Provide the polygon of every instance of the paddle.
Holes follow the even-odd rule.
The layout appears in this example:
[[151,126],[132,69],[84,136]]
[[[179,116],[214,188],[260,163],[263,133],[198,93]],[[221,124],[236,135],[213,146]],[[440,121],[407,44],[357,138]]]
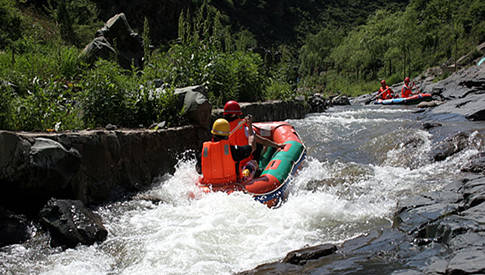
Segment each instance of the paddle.
[[381,92],[377,91],[377,94],[371,98],[368,102],[374,101],[375,100],[384,93],[391,88],[386,88],[385,90]]

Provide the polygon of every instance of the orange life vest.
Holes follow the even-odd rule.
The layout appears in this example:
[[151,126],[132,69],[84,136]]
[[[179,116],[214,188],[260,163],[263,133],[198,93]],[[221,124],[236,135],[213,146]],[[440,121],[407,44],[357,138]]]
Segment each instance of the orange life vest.
[[[229,141],[231,145],[244,146],[249,145],[247,131],[248,124],[244,123],[238,130],[231,135],[229,137]],[[241,171],[244,165],[248,162],[253,159],[252,155],[240,161],[239,169]],[[240,122],[244,120],[242,119],[236,119],[230,122],[231,131],[236,127],[237,127]]]
[[[240,128],[229,137],[229,141],[231,145],[235,145],[242,146],[248,145],[248,137],[246,133],[247,131],[247,127],[248,127],[246,123],[244,123]],[[244,120],[239,118],[234,120],[230,122],[230,125],[231,131],[236,127],[237,127],[239,123]]]
[[406,98],[412,95],[412,90],[413,89],[409,88],[405,83],[401,91],[401,96],[402,98]]
[[385,86],[387,87],[383,88],[382,85],[379,90],[380,94],[381,92],[381,97],[384,101],[386,99],[390,99],[392,98],[391,91],[387,85]]
[[237,182],[236,163],[233,159],[230,148],[230,144],[228,140],[215,141],[204,142],[201,157],[201,165],[203,177],[202,182],[206,184],[229,183],[233,183]]

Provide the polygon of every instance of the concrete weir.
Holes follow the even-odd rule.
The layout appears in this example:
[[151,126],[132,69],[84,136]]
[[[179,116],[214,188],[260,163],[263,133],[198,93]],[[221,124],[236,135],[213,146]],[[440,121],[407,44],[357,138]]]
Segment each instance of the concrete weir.
[[[95,204],[118,198],[129,192],[139,191],[151,185],[154,178],[171,171],[183,153],[200,151],[202,143],[210,138],[208,129],[195,125],[158,130],[134,129],[105,130],[106,129],[51,133],[16,132],[0,131],[0,184],[2,189],[0,200],[4,207],[35,213],[51,197],[80,200],[87,204]],[[303,102],[292,102],[273,101],[260,103],[241,103],[243,114],[252,113],[254,121],[268,121],[303,118],[307,111]],[[212,110],[212,120],[223,114],[221,110]]]

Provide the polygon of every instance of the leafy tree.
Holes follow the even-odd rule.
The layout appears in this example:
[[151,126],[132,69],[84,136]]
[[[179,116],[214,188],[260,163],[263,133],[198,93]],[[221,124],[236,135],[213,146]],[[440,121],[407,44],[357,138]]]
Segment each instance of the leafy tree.
[[21,25],[22,21],[22,17],[19,11],[15,6],[15,1],[7,0],[0,0],[0,49],[4,49],[12,44],[12,42],[17,40],[21,37],[22,33],[22,29]]

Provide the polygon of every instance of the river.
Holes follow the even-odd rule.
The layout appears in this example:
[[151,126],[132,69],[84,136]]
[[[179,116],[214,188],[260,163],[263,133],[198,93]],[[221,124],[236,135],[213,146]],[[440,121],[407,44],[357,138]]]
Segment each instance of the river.
[[[326,113],[308,114],[305,119],[288,121],[296,128],[307,148],[307,157],[291,186],[288,200],[278,209],[269,209],[242,192],[229,195],[222,193],[201,194],[195,187],[197,176],[194,159],[180,159],[174,174],[162,175],[152,189],[138,197],[150,197],[160,201],[137,199],[100,206],[96,210],[102,217],[109,232],[108,239],[101,244],[62,251],[48,246],[48,237],[40,232],[24,244],[5,247],[0,252],[0,273],[87,274],[230,274],[254,268],[260,264],[279,260],[292,250],[324,243],[339,243],[374,229],[391,225],[397,200],[411,195],[438,189],[452,181],[463,163],[483,145],[477,140],[477,148],[468,149],[441,162],[433,162],[430,157],[433,142],[445,136],[438,131],[434,135],[422,129],[422,122],[414,107],[349,106],[329,109]],[[450,118],[443,127],[444,131],[456,131],[473,124]],[[195,193],[196,199],[188,199],[189,192]]]

